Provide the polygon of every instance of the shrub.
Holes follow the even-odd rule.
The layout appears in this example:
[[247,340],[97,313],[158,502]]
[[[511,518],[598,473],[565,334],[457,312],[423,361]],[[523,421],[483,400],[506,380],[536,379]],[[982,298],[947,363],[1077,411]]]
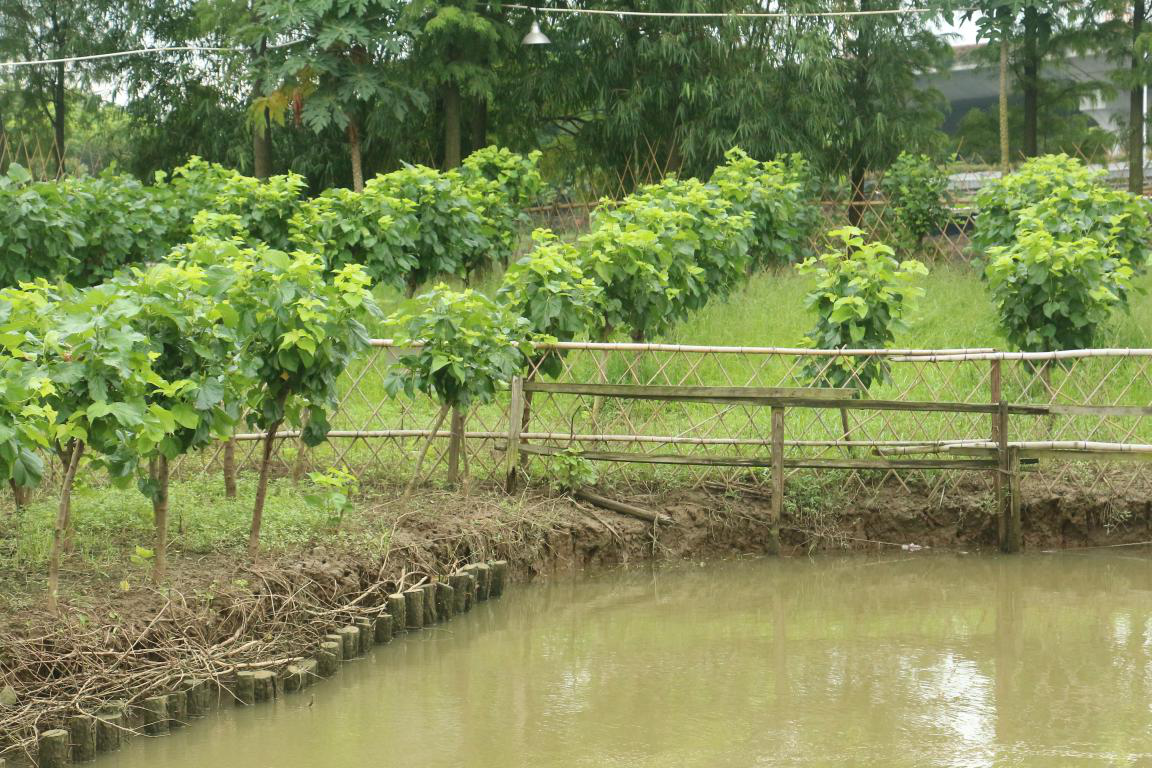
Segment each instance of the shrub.
[[[1078,160],[1063,154],[1033,158],[1022,164],[1018,170],[989,183],[979,190],[976,198],[977,214],[971,239],[972,245],[977,254],[983,254],[993,247],[1010,245],[1025,210],[1062,190],[1073,196],[1088,195],[1095,191],[1104,190],[1103,178],[1105,174],[1104,170],[1087,168]],[[1111,212],[1106,209],[1085,211],[1095,219],[1106,219]]]
[[902,152],[886,172],[880,183],[880,189],[889,203],[885,210],[900,234],[901,240],[908,246],[918,248],[926,237],[942,233],[950,217],[948,184],[948,175],[926,155],[915,155]]
[[321,254],[329,271],[335,271],[347,264],[362,264],[374,283],[403,287],[407,275],[417,267],[415,245],[419,233],[415,202],[389,196],[374,180],[370,180],[361,194],[342,188],[331,189],[302,204],[291,222],[292,238],[298,247]]
[[990,248],[986,273],[1002,329],[1010,342],[1023,351],[1044,351],[1087,348],[1093,345],[1099,329],[1108,319],[1113,309],[1122,304],[1133,274],[1127,259],[1118,255],[1111,241],[1085,237],[1071,239],[1055,237],[1040,220],[1024,220],[1011,245]]
[[442,172],[417,164],[374,178],[366,186],[388,197],[412,202],[416,220],[411,256],[406,262],[412,265],[404,278],[410,295],[425,282],[440,275],[451,274],[466,278],[491,257],[492,250],[497,247],[496,238],[498,227],[486,213],[485,194],[494,194],[487,184],[478,189],[468,187],[457,172]]
[[[386,392],[394,397],[402,392],[411,397],[418,392],[430,396],[440,404],[440,408],[417,460],[408,487],[409,492],[418,480],[429,448],[449,411],[490,402],[500,389],[525,370],[533,350],[533,334],[528,320],[509,311],[507,307],[473,290],[454,291],[439,283],[429,292],[409,301],[387,320],[399,347],[412,349],[401,354],[385,379]],[[460,438],[454,429],[453,440]]]
[[[602,288],[586,274],[581,253],[574,245],[561,241],[550,230],[536,230],[533,234],[535,246],[531,252],[508,268],[497,296],[514,315],[525,318],[535,333],[553,337],[560,341],[570,341],[602,325]],[[547,375],[559,375],[562,358],[553,351],[536,360],[534,367]]]
[[[917,260],[898,261],[892,248],[880,242],[865,243],[862,231],[853,226],[828,232],[828,237],[840,242],[839,248],[797,265],[798,272],[816,277],[816,284],[806,297],[805,306],[816,310],[819,318],[815,327],[808,335],[808,341],[819,349],[882,349],[891,346],[896,331],[903,328],[903,320],[924,290],[915,285],[916,278],[927,274],[927,269]],[[870,357],[861,364],[839,360],[814,362],[808,371],[819,386],[858,386],[867,389],[875,382],[883,381],[887,375],[887,363],[880,357]]]
[[749,246],[749,268],[754,271],[772,266],[798,262],[810,254],[812,237],[820,223],[820,209],[812,201],[808,168],[802,156],[794,155],[782,161],[761,162],[751,158],[742,149],[734,148],[725,153],[726,162],[715,169],[710,182],[733,207],[734,212],[752,214],[752,231]]

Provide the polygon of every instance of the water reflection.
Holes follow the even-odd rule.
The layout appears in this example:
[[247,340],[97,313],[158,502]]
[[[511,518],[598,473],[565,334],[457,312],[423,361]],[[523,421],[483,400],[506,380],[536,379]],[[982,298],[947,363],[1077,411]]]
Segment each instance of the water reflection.
[[597,575],[591,578],[513,589],[506,598],[440,627],[377,649],[369,659],[352,663],[334,680],[271,706],[225,711],[170,738],[136,742],[102,764],[121,768],[215,766],[299,768],[336,765],[517,767],[848,766],[1152,766],[1152,559],[1127,555],[1032,556],[1004,558],[945,556],[750,561]]

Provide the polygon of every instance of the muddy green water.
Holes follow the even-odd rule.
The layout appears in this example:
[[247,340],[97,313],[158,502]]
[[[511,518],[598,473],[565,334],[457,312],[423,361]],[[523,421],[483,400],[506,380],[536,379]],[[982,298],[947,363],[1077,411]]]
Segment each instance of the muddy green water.
[[1152,766],[1152,554],[1035,554],[1013,558],[948,555],[760,560],[611,573],[510,589],[504,597],[430,631],[408,635],[343,668],[336,678],[277,702],[248,709],[230,707],[167,738],[135,740],[118,755],[100,758],[97,768],[335,768],[409,766],[427,768],[769,766]]

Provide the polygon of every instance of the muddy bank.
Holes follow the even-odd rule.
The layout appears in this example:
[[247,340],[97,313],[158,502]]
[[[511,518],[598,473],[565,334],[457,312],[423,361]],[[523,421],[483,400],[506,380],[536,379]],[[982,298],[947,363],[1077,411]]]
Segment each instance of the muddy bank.
[[[39,582],[25,574],[0,574],[6,595],[0,609],[0,738],[10,756],[31,749],[37,732],[64,724],[71,713],[95,710],[110,699],[140,700],[196,679],[226,683],[240,670],[255,668],[280,672],[309,652],[333,629],[381,612],[389,594],[448,574],[465,563],[507,559],[513,578],[523,580],[569,570],[686,558],[701,559],[761,554],[769,548],[768,497],[755,490],[685,491],[661,497],[630,496],[631,501],[666,514],[672,521],[655,525],[571,500],[530,493],[517,497],[477,492],[467,498],[451,493],[426,492],[404,504],[384,496],[358,513],[390,532],[378,551],[346,546],[339,536],[245,566],[234,553],[192,558],[173,556],[169,585],[123,589],[124,573],[111,568],[98,572],[75,560],[65,570],[63,616],[50,615],[40,608]],[[855,550],[912,545],[942,549],[990,549],[996,546],[997,521],[987,495],[975,487],[931,499],[898,485],[842,506],[822,504],[819,497],[791,503],[781,531],[786,552],[794,555],[830,549]],[[1119,494],[1069,485],[1052,490],[1030,489],[1023,509],[1025,544],[1028,549],[1113,545],[1152,540],[1152,502],[1140,488]]]

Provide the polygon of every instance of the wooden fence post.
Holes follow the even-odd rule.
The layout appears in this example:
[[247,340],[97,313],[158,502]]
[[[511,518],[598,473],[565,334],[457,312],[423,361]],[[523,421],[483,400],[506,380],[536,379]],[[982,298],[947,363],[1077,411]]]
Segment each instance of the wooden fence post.
[[1022,548],[1020,472],[1019,447],[1010,447],[1008,451],[1008,507],[1005,522],[1006,538],[1004,551],[1010,553],[1018,553]]
[[996,488],[997,493],[998,535],[1001,551],[1005,553],[1015,553],[1020,551],[1021,545],[1020,512],[1019,448],[1009,446],[1009,414],[1007,401],[1001,399],[998,404],[997,421],[998,464],[997,471],[999,482]]
[[508,414],[508,442],[505,454],[505,488],[508,493],[515,493],[517,486],[520,451],[520,437],[524,413],[524,403],[523,378],[518,376],[511,379],[510,402]]
[[[1001,410],[991,416],[991,441],[996,444],[998,464],[997,468],[993,475],[993,487],[998,528],[997,533],[997,541],[1001,546],[1005,539],[1005,533],[1003,523],[1004,496],[1003,475],[1006,459],[1005,454],[1004,435],[1001,429],[1001,421],[1003,414]],[[1002,399],[1002,365],[1000,359],[991,359],[990,364],[989,383],[990,401],[994,405],[1000,406]]]
[[771,409],[771,438],[772,484],[769,553],[777,555],[780,553],[780,526],[783,510],[783,498],[785,482],[784,473],[784,407],[774,405]]

